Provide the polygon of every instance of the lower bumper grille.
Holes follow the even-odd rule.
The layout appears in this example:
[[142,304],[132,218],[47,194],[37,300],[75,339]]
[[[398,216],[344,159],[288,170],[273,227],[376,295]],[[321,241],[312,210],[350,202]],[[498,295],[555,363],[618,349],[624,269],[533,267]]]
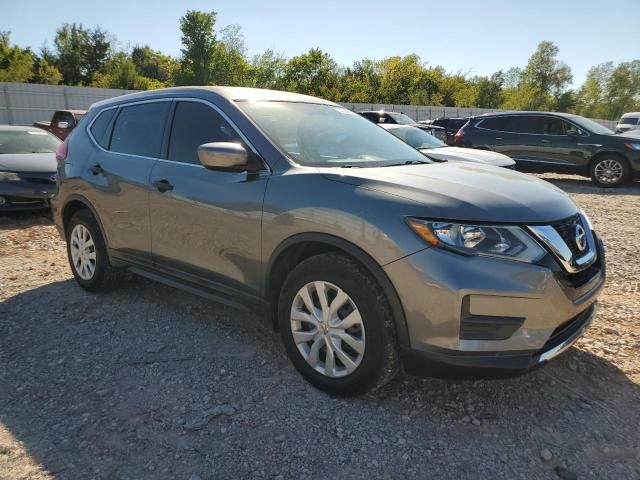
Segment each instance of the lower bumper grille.
[[587,324],[593,315],[595,308],[595,303],[581,313],[562,324],[555,329],[541,350],[546,351],[554,348],[571,338]]

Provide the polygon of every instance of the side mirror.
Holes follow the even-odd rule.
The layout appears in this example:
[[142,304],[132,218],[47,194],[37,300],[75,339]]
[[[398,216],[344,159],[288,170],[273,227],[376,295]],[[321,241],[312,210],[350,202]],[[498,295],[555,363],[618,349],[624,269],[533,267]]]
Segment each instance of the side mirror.
[[61,121],[57,122],[57,127],[61,129],[65,129],[69,128],[69,122],[64,121]]
[[249,166],[249,157],[247,151],[243,146],[236,143],[226,142],[213,142],[198,146],[198,157],[201,164],[206,168],[214,170],[234,170],[238,171],[247,170]]

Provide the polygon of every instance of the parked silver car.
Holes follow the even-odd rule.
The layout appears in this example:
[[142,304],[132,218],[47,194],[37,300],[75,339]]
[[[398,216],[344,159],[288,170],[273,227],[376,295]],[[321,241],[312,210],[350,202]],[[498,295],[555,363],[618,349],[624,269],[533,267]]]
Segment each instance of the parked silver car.
[[59,193],[53,205],[57,225],[66,238],[71,269],[78,283],[90,292],[119,284],[122,268],[227,304],[266,312],[280,332],[287,352],[296,368],[314,386],[335,394],[358,394],[385,383],[403,366],[406,371],[439,375],[514,374],[548,361],[569,347],[582,333],[591,320],[605,275],[602,245],[584,213],[561,190],[537,178],[498,167],[459,162],[435,163],[375,124],[332,102],[292,93],[229,87],[183,87],[133,94],[96,103],[59,153]]
[[382,124],[381,127],[390,132],[411,146],[417,149],[429,157],[433,159],[445,161],[463,161],[490,165],[508,168],[515,168],[515,161],[507,156],[500,153],[487,150],[470,149],[458,147],[449,147],[447,144],[422,130],[411,126],[405,125]]

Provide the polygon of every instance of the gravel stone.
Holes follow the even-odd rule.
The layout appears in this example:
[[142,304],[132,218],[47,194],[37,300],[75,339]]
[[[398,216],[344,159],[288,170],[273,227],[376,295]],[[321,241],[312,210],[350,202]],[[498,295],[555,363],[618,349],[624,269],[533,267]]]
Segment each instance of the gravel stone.
[[[638,248],[640,184],[613,190],[599,189],[582,177],[541,175],[565,191],[584,209],[607,246],[608,278],[600,298],[598,312],[584,337],[561,357],[522,377],[487,381],[447,380],[401,376],[376,392],[357,398],[333,398],[310,387],[290,365],[277,334],[263,327],[264,317],[211,302],[134,276],[109,294],[89,294],[76,285],[67,264],[65,246],[46,214],[0,214],[0,479],[50,480],[134,478],[138,480],[248,478],[288,479],[338,477],[357,479],[388,478],[421,479],[426,477],[442,479],[479,478],[547,480],[551,477],[639,479],[640,411],[640,266]],[[542,446],[554,454],[549,462],[540,463]]]

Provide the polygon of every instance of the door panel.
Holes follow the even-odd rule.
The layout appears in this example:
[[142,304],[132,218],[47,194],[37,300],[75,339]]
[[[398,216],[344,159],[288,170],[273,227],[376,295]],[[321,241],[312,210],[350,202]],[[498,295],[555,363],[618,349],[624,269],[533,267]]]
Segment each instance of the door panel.
[[[150,197],[150,211],[152,238],[152,251],[158,268],[172,269],[174,274],[187,274],[214,282],[220,287],[224,286],[254,294],[261,290],[261,232],[262,204],[268,177],[267,172],[261,170],[260,162],[221,111],[204,102],[192,100],[179,100],[176,104],[169,137],[167,158],[154,166],[150,181],[155,187]],[[210,142],[234,142],[242,144],[249,152],[252,163],[251,170],[259,173],[224,171],[206,169],[199,162],[197,151],[199,146]]]
[[151,235],[149,219],[149,179],[151,171],[157,160],[148,158],[138,158],[127,155],[114,153],[97,152],[92,155],[84,178],[93,185],[91,200],[96,208],[104,227],[109,248],[145,258],[150,258],[151,248]]
[[257,293],[261,288],[261,258],[260,253],[261,235],[262,204],[268,177],[244,172],[226,172],[209,170],[199,166],[175,162],[161,161],[154,166],[150,183],[166,180],[173,188],[165,191],[154,190],[150,197],[150,212],[152,235],[152,251],[159,268],[168,267],[251,293]]
[[99,214],[104,227],[109,248],[123,255],[135,256],[137,260],[151,260],[151,232],[149,214],[150,175],[161,154],[162,134],[167,121],[170,101],[164,100],[127,105],[119,108],[111,132],[105,134],[108,138],[103,145],[108,151],[96,147],[83,173],[84,178],[94,186],[91,199]]

